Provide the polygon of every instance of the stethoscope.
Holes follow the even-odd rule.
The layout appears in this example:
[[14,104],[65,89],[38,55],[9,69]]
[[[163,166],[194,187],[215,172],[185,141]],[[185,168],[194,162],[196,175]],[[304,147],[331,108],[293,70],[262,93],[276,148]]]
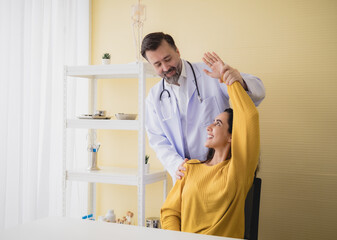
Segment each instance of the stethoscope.
[[[194,80],[196,87],[197,92],[199,101],[201,103],[202,101],[199,90],[197,81],[194,69],[192,65],[188,60],[187,62],[190,66],[192,70],[194,78]],[[162,80],[163,90],[161,91],[160,98],[159,98],[161,103],[162,96],[164,92],[167,92],[169,98],[171,98],[170,92],[166,89],[165,88],[165,82],[164,77]]]

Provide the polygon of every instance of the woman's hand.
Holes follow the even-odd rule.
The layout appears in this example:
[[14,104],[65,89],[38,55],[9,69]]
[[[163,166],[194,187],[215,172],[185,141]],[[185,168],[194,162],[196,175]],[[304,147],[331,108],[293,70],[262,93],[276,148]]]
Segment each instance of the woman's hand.
[[176,173],[176,179],[182,179],[180,178],[184,177],[184,175],[183,171],[186,171],[186,168],[183,166],[188,160],[186,157],[185,160],[179,165],[177,170]]
[[224,69],[224,73],[222,77],[222,82],[229,86],[230,85],[237,81],[239,82],[246,91],[248,90],[247,86],[240,73],[237,69],[233,68],[230,66],[226,64],[223,69]]
[[212,72],[208,71],[209,70],[204,69],[204,72],[209,76],[213,78],[218,78],[220,83],[222,82],[226,84],[226,85],[230,85],[237,81],[239,82],[246,91],[248,90],[247,86],[240,73],[237,69],[233,68],[227,64],[225,64],[217,54],[213,52],[211,53],[208,52],[204,54],[203,60],[212,70]]
[[211,72],[206,69],[204,69],[204,72],[209,76],[213,78],[217,78],[218,80],[222,82],[221,78],[224,72],[225,72],[224,69],[225,65],[224,63],[218,55],[214,52],[210,53],[211,52],[206,52],[208,53],[205,53],[203,58],[202,59],[204,63],[212,69],[212,72]]

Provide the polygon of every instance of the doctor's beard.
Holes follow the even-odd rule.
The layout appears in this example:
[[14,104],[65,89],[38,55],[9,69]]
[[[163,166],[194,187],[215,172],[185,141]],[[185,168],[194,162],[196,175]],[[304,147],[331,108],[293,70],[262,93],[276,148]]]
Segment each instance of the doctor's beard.
[[[170,84],[174,84],[179,86],[178,82],[181,72],[181,63],[176,67],[172,67],[167,71],[163,71],[163,78]],[[173,71],[175,70],[175,74],[173,76],[169,77],[165,76],[168,74]]]

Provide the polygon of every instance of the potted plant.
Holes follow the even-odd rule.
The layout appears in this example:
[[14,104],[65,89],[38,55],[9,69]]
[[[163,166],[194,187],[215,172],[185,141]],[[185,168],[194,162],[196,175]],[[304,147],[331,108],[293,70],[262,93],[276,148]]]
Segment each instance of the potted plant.
[[145,173],[148,174],[149,172],[150,163],[149,162],[149,157],[151,156],[147,155],[145,157]]
[[110,64],[110,59],[111,57],[109,53],[104,53],[102,57],[102,64]]

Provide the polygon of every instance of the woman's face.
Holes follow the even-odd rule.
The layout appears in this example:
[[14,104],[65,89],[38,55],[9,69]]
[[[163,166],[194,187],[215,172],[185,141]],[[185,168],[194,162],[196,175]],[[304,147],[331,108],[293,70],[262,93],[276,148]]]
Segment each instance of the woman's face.
[[228,132],[228,128],[229,128],[228,124],[228,120],[229,114],[226,112],[224,112],[220,114],[215,118],[214,122],[207,127],[207,132],[208,134],[207,139],[205,143],[205,147],[217,149],[218,148],[222,148],[231,143],[231,133]]

